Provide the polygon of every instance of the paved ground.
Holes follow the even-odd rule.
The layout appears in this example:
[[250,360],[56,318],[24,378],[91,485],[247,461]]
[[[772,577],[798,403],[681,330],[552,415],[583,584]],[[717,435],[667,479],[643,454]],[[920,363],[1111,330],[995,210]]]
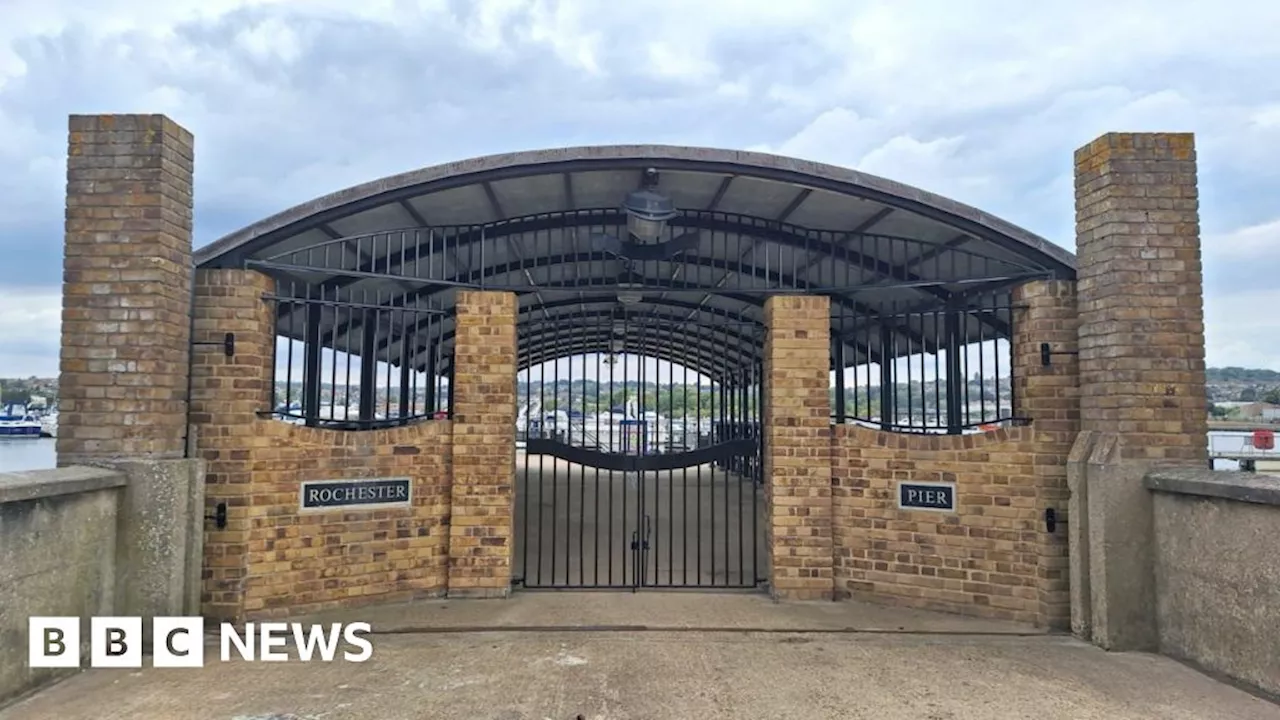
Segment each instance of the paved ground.
[[1109,654],[1073,640],[1007,624],[844,603],[775,604],[757,595],[621,594],[616,593],[523,594],[509,601],[431,602],[348,615],[375,624],[374,657],[365,664],[212,662],[202,669],[89,670],[0,713],[0,720],[39,718],[113,720],[117,719],[308,720],[466,718],[524,719],[629,718],[853,718],[937,720],[992,719],[1280,719],[1280,708],[1203,676],[1171,660],[1146,654]]

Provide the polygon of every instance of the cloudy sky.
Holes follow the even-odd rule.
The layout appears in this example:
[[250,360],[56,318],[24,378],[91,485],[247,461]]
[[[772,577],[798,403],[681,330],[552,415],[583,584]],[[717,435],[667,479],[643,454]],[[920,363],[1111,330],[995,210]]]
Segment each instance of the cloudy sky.
[[196,246],[316,195],[416,167],[497,152],[580,144],[650,142],[764,150],[847,166],[919,186],[975,205],[1074,249],[1071,151],[1104,131],[1195,131],[1200,157],[1210,363],[1280,368],[1280,161],[1279,3],[1256,0],[1083,0],[1035,4],[1017,0],[866,2],[858,0],[299,0],[0,0],[0,315],[0,376],[56,375],[67,116],[71,113],[162,112],[188,127],[197,137]]

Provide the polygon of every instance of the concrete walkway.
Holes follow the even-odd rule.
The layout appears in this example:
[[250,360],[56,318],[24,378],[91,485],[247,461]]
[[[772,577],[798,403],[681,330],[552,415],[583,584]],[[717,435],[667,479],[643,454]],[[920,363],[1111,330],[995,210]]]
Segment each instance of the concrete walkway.
[[1280,719],[1280,707],[1210,679],[1171,660],[1147,654],[1110,654],[1074,640],[1010,624],[847,603],[773,603],[758,595],[575,593],[524,593],[508,601],[426,602],[304,620],[366,620],[375,628],[373,659],[363,664],[217,662],[216,657],[202,669],[91,670],[0,712],[0,720],[59,719],[378,720],[445,718],[543,719],[608,718],[844,718],[937,720],[988,719]]

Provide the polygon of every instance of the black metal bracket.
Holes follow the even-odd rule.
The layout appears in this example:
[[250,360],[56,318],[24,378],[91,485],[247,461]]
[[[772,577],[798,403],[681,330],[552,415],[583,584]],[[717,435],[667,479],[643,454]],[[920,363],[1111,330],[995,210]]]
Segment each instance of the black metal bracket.
[[206,515],[205,520],[213,520],[217,529],[226,529],[228,517],[227,512],[227,504],[224,502],[219,502],[215,507],[215,511],[214,515]]
[[226,357],[234,357],[235,353],[235,337],[234,333],[226,333],[222,341],[194,341],[190,344],[194,346],[222,346]]
[[1042,366],[1047,367],[1051,365],[1051,356],[1056,355],[1074,355],[1078,356],[1078,351],[1056,351],[1052,350],[1050,343],[1040,343],[1040,354]]
[[1044,512],[1044,519],[1046,531],[1051,534],[1055,533],[1058,525],[1066,525],[1067,521],[1063,519],[1059,519],[1055,508],[1046,508]]

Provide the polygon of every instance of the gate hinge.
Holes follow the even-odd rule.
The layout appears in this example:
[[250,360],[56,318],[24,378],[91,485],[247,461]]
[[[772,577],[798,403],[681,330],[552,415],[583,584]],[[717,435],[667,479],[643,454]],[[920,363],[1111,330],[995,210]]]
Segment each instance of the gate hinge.
[[206,515],[205,520],[213,520],[217,529],[226,529],[228,517],[227,510],[227,504],[224,502],[219,502],[215,507],[215,513],[212,515]]
[[235,333],[226,333],[222,341],[193,341],[191,344],[195,346],[222,346],[226,357],[234,357],[235,351]]

